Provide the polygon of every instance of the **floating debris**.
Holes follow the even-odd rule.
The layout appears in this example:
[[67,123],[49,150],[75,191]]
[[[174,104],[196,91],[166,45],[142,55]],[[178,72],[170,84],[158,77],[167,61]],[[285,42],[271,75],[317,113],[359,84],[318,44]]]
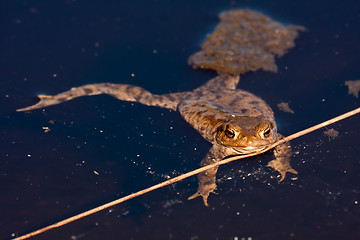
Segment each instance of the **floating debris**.
[[335,130],[332,128],[330,129],[329,129],[325,131],[324,130],[324,135],[328,136],[329,138],[329,140],[331,140],[335,138],[339,135],[339,132]]
[[354,80],[352,81],[345,81],[345,84],[348,88],[348,92],[349,96],[351,94],[355,96],[357,99],[358,97],[358,96],[360,89],[360,80]]
[[215,69],[219,74],[227,74],[238,75],[250,71],[255,71],[260,69],[276,72],[275,55],[280,56],[284,55],[289,49],[295,46],[294,40],[298,35],[298,31],[306,29],[301,26],[285,26],[278,22],[274,21],[261,13],[249,10],[238,9],[221,13],[219,17],[221,21],[218,25],[215,30],[205,41],[201,46],[201,50],[190,57],[188,63],[195,68]]
[[294,114],[294,111],[289,107],[289,103],[285,102],[280,102],[282,103],[277,104],[277,106],[279,110],[293,114]]
[[45,126],[41,128],[45,131],[43,132],[46,133],[50,132],[50,128],[46,126]]

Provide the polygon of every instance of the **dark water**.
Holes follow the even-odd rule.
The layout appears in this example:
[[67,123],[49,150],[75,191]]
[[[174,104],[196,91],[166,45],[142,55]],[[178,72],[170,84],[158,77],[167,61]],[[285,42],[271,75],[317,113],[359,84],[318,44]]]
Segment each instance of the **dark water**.
[[[297,46],[278,61],[279,73],[259,72],[243,75],[239,87],[250,91],[263,98],[274,108],[281,134],[288,135],[359,106],[359,99],[349,95],[343,81],[360,79],[360,3],[356,1],[251,1],[133,1],[65,1],[1,1],[0,6],[0,98],[1,104],[0,125],[0,239],[6,239],[26,233],[165,180],[196,168],[210,146],[176,112],[119,101],[107,96],[86,97],[45,109],[18,114],[15,109],[36,103],[36,93],[52,94],[88,83],[104,82],[129,83],[141,86],[155,93],[165,93],[192,89],[213,77],[216,73],[191,69],[186,63],[188,56],[195,52],[205,37],[216,25],[219,12],[233,8],[246,7],[260,11],[283,23],[304,25],[307,29],[296,41]],[[328,127],[339,131],[339,136],[331,141],[321,130],[292,141],[293,151],[292,165],[299,172],[299,176],[289,176],[280,185],[276,180],[277,174],[264,166],[273,158],[271,153],[221,167],[219,173],[218,194],[209,198],[210,208],[205,207],[199,199],[189,201],[185,199],[197,189],[196,176],[151,193],[57,229],[48,232],[31,239],[287,239],[360,239],[360,176],[359,115]],[[294,115],[276,110],[276,104],[285,101],[296,111]],[[45,133],[43,127],[49,127],[51,131]]]

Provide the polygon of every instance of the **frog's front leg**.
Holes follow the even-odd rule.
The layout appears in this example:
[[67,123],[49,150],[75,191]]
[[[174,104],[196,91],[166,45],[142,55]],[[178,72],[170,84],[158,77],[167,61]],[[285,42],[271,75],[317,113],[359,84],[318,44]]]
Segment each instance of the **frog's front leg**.
[[[210,194],[211,193],[215,193],[216,187],[217,187],[216,182],[216,175],[218,168],[219,167],[214,167],[198,174],[198,191],[187,199],[190,200],[200,196],[203,198],[204,205],[208,206],[208,204],[207,200]],[[221,156],[217,153],[216,148],[213,146],[202,161],[201,162],[201,167],[206,166],[212,164],[221,160]]]
[[[280,182],[284,180],[287,172],[293,173],[294,174],[298,174],[298,172],[291,167],[290,162],[292,153],[290,144],[289,142],[285,142],[285,143],[278,145],[274,150],[274,155],[276,159],[269,162],[267,166],[272,168],[276,171],[278,171],[281,175],[281,179],[278,181]],[[279,134],[279,140],[283,136]]]

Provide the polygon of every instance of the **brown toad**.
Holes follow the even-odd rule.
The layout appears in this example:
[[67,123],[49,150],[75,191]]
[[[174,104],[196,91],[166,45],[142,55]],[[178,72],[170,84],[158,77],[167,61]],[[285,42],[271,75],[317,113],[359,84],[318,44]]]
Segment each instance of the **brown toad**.
[[[224,75],[211,79],[207,83],[192,91],[160,95],[154,95],[140,87],[124,84],[101,83],[81,86],[53,96],[39,95],[40,102],[32,106],[16,110],[20,111],[27,111],[61,103],[77,97],[104,94],[110,95],[120,100],[138,102],[146,105],[178,110],[185,120],[191,124],[201,135],[213,145],[209,152],[201,162],[202,166],[210,164],[231,155],[246,154],[259,151],[278,140],[280,136],[277,132],[273,111],[262,99],[244,90],[236,89],[240,77]],[[291,150],[289,144],[282,144],[275,149],[276,160],[270,161],[268,165],[281,173],[281,181],[285,178],[286,172],[298,173],[289,165]],[[199,174],[199,187],[197,192],[188,199],[202,196],[206,206],[208,195],[216,189],[216,167]]]
[[[282,55],[286,49],[293,46],[289,41],[294,39],[297,35],[295,30],[287,29],[291,34],[286,35],[286,28],[258,13],[247,10],[233,10],[222,14],[223,18],[232,22],[241,21],[241,25],[248,26],[247,21],[251,23],[251,29],[236,25],[234,30],[225,23],[228,32],[221,31],[224,36],[221,41],[229,37],[228,41],[234,41],[229,43],[222,43],[227,49],[219,48],[217,39],[214,44],[218,49],[212,48],[212,52],[196,53],[190,62],[196,62],[196,67],[202,67],[202,61],[210,61],[221,75],[210,80],[206,83],[192,91],[158,95],[153,94],[140,87],[126,84],[103,83],[84,85],[53,96],[39,95],[40,101],[36,105],[16,110],[19,111],[26,111],[58,104],[78,97],[102,94],[108,94],[120,100],[136,102],[151,106],[155,106],[179,111],[185,120],[189,123],[208,141],[213,145],[201,162],[202,167],[232,155],[247,154],[262,150],[276,141],[282,136],[278,134],[272,109],[260,98],[244,90],[236,89],[239,79],[238,74],[262,68],[275,71],[273,59],[274,54]],[[285,178],[286,172],[297,173],[290,165],[291,148],[287,142],[274,149],[276,160],[271,161],[268,166],[281,173],[281,181]],[[218,166],[198,174],[199,184],[198,191],[188,199],[202,196],[205,205],[208,205],[207,198],[216,188],[216,174]],[[223,52],[229,53],[232,47],[238,48],[232,42],[242,41],[236,31],[240,29],[243,36],[247,32],[246,37],[247,49],[242,49],[240,53],[246,61],[228,56],[223,61],[221,57]],[[281,47],[278,40],[273,38],[279,38],[279,34],[271,34],[279,28],[283,31],[281,35],[286,41],[287,45]],[[260,56],[266,52],[266,61],[259,63]],[[220,70],[218,65],[213,63],[217,61],[222,61],[223,66]],[[238,70],[234,70],[238,61],[243,62]],[[255,44],[251,43],[251,38],[256,39]],[[270,32],[269,36],[265,35],[266,30]],[[212,66],[205,63],[204,68]],[[226,75],[228,73],[237,75],[236,76]],[[210,35],[210,40],[215,38]],[[207,54],[212,55],[207,58]]]

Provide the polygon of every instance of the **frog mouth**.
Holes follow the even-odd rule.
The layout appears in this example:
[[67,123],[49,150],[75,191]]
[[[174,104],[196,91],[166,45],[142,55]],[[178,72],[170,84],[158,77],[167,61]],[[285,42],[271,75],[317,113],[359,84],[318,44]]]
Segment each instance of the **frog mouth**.
[[267,147],[267,146],[263,145],[265,146],[258,146],[254,147],[254,146],[236,147],[232,147],[232,149],[240,154],[248,154],[257,152],[261,151]]

